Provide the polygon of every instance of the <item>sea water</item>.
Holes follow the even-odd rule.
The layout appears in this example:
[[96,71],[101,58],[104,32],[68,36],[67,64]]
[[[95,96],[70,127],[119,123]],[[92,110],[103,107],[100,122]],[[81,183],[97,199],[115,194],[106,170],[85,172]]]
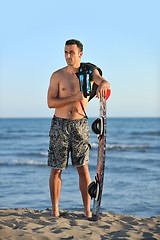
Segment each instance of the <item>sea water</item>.
[[[106,162],[103,194],[101,211],[133,215],[143,217],[147,217],[155,215],[160,215],[160,118],[109,118],[107,121],[107,143]],[[51,207],[48,181],[49,181],[50,168],[47,165],[47,158],[49,138],[48,134],[50,127],[51,119],[40,119],[0,119],[0,208],[19,208],[26,207],[36,209],[43,209]],[[80,191],[77,171],[69,161],[69,166],[62,174],[62,187],[60,203],[60,209],[71,211],[77,210],[83,212],[83,208]],[[94,180],[96,169],[98,143],[97,136],[90,129],[90,138],[91,146],[89,167],[92,180]],[[90,127],[95,118],[91,118],[89,120]]]

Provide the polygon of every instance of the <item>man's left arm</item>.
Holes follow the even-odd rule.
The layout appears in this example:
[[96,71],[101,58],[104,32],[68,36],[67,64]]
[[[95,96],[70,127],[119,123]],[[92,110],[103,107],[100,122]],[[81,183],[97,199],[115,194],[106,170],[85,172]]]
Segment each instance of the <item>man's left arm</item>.
[[97,97],[100,98],[105,97],[106,95],[107,88],[108,89],[110,89],[110,85],[108,81],[100,75],[98,70],[96,68],[93,73],[93,82],[95,82],[98,86],[96,93]]

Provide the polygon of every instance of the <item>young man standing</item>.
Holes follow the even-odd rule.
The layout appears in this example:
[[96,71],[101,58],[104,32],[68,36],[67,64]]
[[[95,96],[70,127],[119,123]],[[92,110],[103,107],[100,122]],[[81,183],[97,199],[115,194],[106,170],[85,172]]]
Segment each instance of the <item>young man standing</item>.
[[[89,97],[86,98],[80,90],[79,80],[75,73],[79,71],[81,59],[83,52],[83,44],[78,40],[72,39],[66,41],[64,50],[67,66],[64,67],[54,72],[51,77],[48,92],[48,108],[55,108],[55,110],[51,125],[50,134],[50,138],[48,158],[48,164],[51,168],[50,179],[50,191],[52,206],[52,215],[58,217],[59,215],[59,209],[58,207],[60,198],[61,184],[61,176],[62,170],[66,168],[68,164],[68,160],[69,152],[71,152],[72,165],[76,167],[79,175],[79,185],[82,197],[84,208],[84,213],[87,218],[92,216],[90,209],[90,197],[88,193],[88,186],[91,181],[88,168],[90,144],[89,141],[89,131],[88,120],[86,117],[85,112]],[[96,92],[98,99],[106,95],[106,91],[110,88],[110,84],[100,75],[98,70],[94,69],[92,76],[92,83],[96,83],[98,87]]]

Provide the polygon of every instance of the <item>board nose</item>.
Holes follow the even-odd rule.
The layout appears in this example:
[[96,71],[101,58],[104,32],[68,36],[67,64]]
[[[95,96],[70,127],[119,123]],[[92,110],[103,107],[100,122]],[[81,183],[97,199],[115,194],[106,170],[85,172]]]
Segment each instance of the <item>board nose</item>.
[[106,96],[106,100],[108,100],[108,98],[109,98],[111,93],[111,89],[107,89]]

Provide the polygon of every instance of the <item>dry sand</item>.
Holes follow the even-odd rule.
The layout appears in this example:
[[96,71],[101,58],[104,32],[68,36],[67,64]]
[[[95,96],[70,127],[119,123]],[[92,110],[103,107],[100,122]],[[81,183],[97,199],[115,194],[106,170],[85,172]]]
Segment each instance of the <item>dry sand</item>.
[[108,239],[123,239],[121,240],[129,239],[133,240],[138,239],[150,239],[148,240],[156,239],[160,239],[160,217],[142,218],[124,215],[110,213],[106,212],[101,214],[101,218],[97,221],[89,220],[84,218],[83,213],[79,212],[69,212],[61,211],[61,217],[55,218],[51,216],[51,209],[47,209],[42,211],[24,208],[22,209],[0,209],[0,240],[33,240],[53,240],[76,239],[74,240],[83,239],[91,240]]

